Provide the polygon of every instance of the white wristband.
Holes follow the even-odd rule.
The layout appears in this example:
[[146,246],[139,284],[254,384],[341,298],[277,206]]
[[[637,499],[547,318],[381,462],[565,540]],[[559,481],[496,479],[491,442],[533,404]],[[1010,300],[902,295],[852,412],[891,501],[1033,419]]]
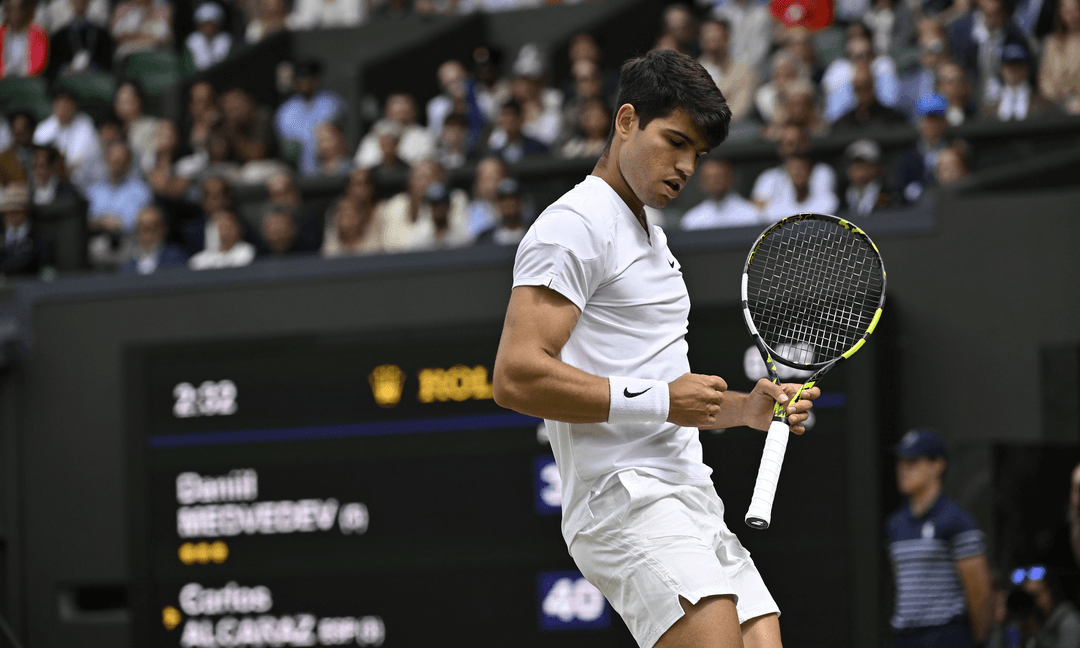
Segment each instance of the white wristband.
[[669,389],[665,381],[611,376],[609,380],[610,401],[608,423],[661,423],[666,422],[669,411]]

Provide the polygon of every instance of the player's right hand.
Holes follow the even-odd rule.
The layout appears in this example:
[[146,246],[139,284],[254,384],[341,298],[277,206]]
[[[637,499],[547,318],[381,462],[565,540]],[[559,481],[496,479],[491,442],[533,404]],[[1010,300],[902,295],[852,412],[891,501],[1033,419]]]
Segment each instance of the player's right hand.
[[724,401],[727,384],[722,378],[715,376],[687,373],[669,383],[669,408],[668,421],[685,427],[711,427],[715,425],[717,416],[720,412]]

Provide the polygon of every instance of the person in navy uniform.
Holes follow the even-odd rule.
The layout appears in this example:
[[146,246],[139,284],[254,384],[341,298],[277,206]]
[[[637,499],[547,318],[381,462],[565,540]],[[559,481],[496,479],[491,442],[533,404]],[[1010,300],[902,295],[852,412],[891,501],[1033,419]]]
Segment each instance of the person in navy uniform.
[[895,610],[891,620],[895,648],[970,648],[986,641],[992,622],[991,573],[986,555],[984,537],[971,514],[941,492],[947,463],[945,444],[939,436],[927,430],[911,430],[896,447],[898,489],[908,502],[889,517],[887,524],[887,544],[896,582]]

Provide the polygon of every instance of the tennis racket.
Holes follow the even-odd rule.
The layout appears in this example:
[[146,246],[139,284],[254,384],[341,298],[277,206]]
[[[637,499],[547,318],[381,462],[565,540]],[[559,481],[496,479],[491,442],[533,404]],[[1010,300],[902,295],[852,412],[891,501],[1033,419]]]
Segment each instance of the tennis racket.
[[775,362],[813,373],[787,405],[775,404],[751,503],[744,520],[753,529],[768,529],[777,484],[790,433],[786,409],[838,362],[848,358],[860,349],[879,321],[885,299],[886,277],[879,251],[869,237],[854,224],[830,215],[803,213],[780,220],[761,234],[747,257],[741,284],[744,320],[766,365],[770,381],[780,385]]

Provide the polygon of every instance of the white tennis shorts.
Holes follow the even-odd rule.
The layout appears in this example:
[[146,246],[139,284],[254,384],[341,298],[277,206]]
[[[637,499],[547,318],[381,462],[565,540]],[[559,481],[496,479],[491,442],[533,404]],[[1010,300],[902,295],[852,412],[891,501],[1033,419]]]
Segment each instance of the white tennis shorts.
[[684,614],[679,597],[695,605],[702,598],[715,595],[734,595],[740,624],[757,617],[780,612],[748,552],[723,521],[724,506],[712,486],[675,485],[637,471],[621,471],[602,492],[588,501],[593,520],[571,540],[570,552],[583,575],[600,590],[623,619],[641,648],[650,648]]

